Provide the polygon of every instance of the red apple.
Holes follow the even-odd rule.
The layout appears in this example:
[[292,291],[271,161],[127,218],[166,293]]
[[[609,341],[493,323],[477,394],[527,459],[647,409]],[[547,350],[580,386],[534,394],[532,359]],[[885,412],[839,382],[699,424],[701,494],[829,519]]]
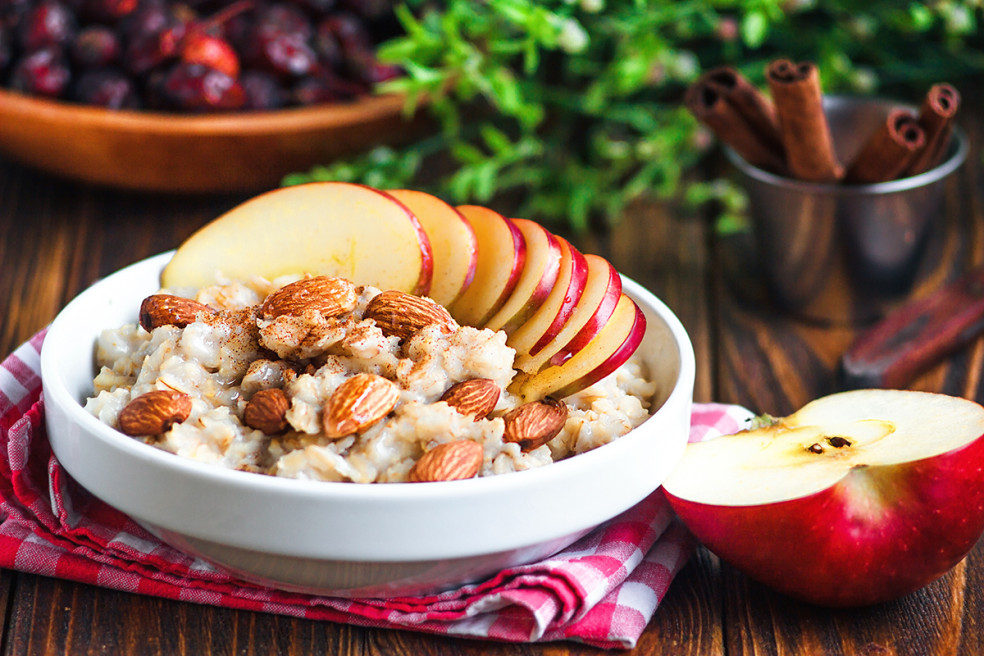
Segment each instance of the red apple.
[[858,390],[831,395],[812,402],[793,414],[761,428],[689,445],[681,462],[663,486],[668,499],[687,527],[713,552],[749,576],[792,597],[826,606],[859,606],[890,600],[919,589],[944,574],[967,554],[984,532],[984,408],[971,401],[939,394],[894,390]]
[[622,294],[621,278],[615,268],[605,258],[592,254],[585,254],[587,272],[584,290],[570,317],[555,337],[534,355],[528,354],[517,354],[514,364],[515,368],[527,373],[535,373],[548,364],[559,365],[588,344],[607,322],[611,316]]
[[507,344],[516,350],[517,355],[529,354],[534,355],[555,337],[566,323],[583,293],[587,275],[587,263],[584,256],[566,240],[557,236],[561,249],[560,269],[554,286],[549,295],[532,316],[512,333],[507,340]]
[[501,215],[487,208],[470,205],[456,207],[471,225],[476,235],[478,244],[478,260],[474,277],[471,284],[448,309],[458,322],[465,325],[480,326],[503,306],[517,285],[526,258],[526,248],[523,235],[515,224]]
[[412,190],[401,189],[386,191],[403,204],[417,217],[428,236],[433,253],[434,271],[429,296],[441,305],[448,306],[472,283],[478,259],[478,247],[475,233],[469,222],[453,207],[444,201],[428,193]]
[[532,375],[519,372],[508,390],[521,397],[524,402],[538,400],[548,396],[563,398],[582,390],[610,374],[627,361],[636,350],[645,335],[646,321],[644,314],[631,298],[622,294],[610,319],[590,343],[561,365],[547,367]]
[[526,246],[526,255],[524,267],[514,290],[503,306],[491,317],[483,323],[483,327],[493,330],[503,330],[511,334],[528,319],[542,305],[555,285],[560,271],[561,249],[558,239],[539,223],[525,219],[510,219],[523,235]]
[[162,285],[166,287],[200,287],[216,283],[219,277],[243,280],[255,275],[271,278],[289,274],[317,274],[344,277],[358,283],[424,295],[429,291],[433,270],[433,255],[429,240],[418,219],[402,204],[386,193],[361,185],[337,182],[319,182],[277,189],[257,196],[235,207],[203,227],[181,244],[162,273]]

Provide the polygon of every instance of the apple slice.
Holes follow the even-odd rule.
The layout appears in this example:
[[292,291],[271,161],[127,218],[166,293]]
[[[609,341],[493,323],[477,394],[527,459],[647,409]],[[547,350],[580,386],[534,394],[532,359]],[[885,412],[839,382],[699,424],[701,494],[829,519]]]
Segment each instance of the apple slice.
[[289,274],[312,274],[344,277],[356,283],[424,295],[429,291],[433,268],[432,250],[428,238],[419,221],[404,205],[385,193],[362,185],[338,182],[318,182],[277,189],[257,196],[235,207],[198,230],[181,244],[162,273],[162,286],[167,287],[200,287],[216,283],[218,276],[241,280],[257,274],[270,279]]
[[587,275],[587,263],[584,256],[564,238],[556,236],[561,248],[561,257],[560,268],[555,285],[546,299],[531,317],[511,334],[506,343],[517,351],[517,355],[534,355],[555,337],[566,323],[583,293]]
[[515,288],[523,269],[526,255],[525,241],[518,227],[506,218],[490,209],[478,206],[467,205],[456,207],[474,229],[478,243],[478,261],[472,283],[448,309],[458,322],[465,325],[480,326],[503,306]]
[[544,302],[555,285],[560,271],[561,249],[558,239],[539,223],[525,219],[510,219],[519,229],[523,235],[526,246],[526,256],[523,269],[515,288],[503,306],[491,317],[483,323],[483,327],[493,330],[504,330],[508,333],[512,333],[528,319]]
[[469,286],[473,279],[478,259],[478,247],[475,233],[469,222],[453,207],[439,198],[421,191],[401,189],[386,192],[405,205],[418,219],[428,236],[433,253],[433,276],[428,296],[441,305],[448,306]]
[[971,401],[939,394],[894,390],[859,390],[829,395],[808,404],[793,414],[756,429],[688,445],[681,462],[664,484],[666,496],[684,523],[711,551],[751,577],[786,594],[818,605],[855,606],[887,601],[914,591],[941,576],[966,555],[984,531],[984,408]]
[[587,272],[584,292],[569,318],[556,336],[534,355],[526,354],[517,354],[513,367],[527,373],[535,373],[548,364],[559,365],[582,348],[597,334],[610,318],[621,296],[622,290],[621,278],[615,268],[605,259],[595,254],[585,254]]
[[601,331],[582,349],[561,365],[548,367],[532,375],[518,373],[509,390],[521,397],[524,403],[549,396],[563,398],[584,389],[610,374],[627,361],[636,350],[645,335],[646,321],[644,314],[629,296],[622,294],[610,318]]

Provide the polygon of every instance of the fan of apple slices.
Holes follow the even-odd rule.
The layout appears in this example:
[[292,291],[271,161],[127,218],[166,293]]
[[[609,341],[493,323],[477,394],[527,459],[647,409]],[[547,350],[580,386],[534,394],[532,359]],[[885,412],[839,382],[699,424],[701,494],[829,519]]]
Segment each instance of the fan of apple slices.
[[636,303],[622,292],[620,275],[605,258],[580,252],[571,244],[534,221],[505,217],[489,208],[471,205],[455,207],[432,195],[414,190],[378,190],[362,185],[338,182],[318,182],[273,190],[249,200],[210,222],[181,244],[162,274],[162,285],[169,288],[200,287],[216,283],[217,278],[245,279],[256,274],[270,279],[289,274],[337,275],[361,284],[428,296],[446,307],[460,324],[506,331],[508,345],[517,351],[515,366],[519,372],[510,390],[527,402],[549,396],[561,398],[586,388],[616,370],[635,352],[645,334],[646,320]]

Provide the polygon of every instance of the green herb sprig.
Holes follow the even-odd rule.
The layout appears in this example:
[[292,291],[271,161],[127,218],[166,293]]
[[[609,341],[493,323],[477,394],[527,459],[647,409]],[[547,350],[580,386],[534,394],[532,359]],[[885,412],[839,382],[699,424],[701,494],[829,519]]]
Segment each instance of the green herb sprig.
[[413,187],[428,190],[454,203],[498,203],[497,208],[578,231],[617,220],[626,204],[642,196],[668,198],[686,188],[685,202],[717,201],[729,226],[744,207],[740,195],[724,181],[695,182],[686,174],[713,143],[679,103],[683,90],[706,68],[724,63],[736,65],[753,81],[761,82],[766,62],[779,55],[818,62],[826,89],[871,92],[881,86],[917,85],[984,71],[984,54],[978,29],[982,0],[950,0],[926,5],[891,1],[731,0],[448,0],[444,2],[409,0],[394,10],[406,33],[380,46],[380,58],[403,66],[406,76],[380,86],[379,91],[406,94],[406,112],[426,111],[437,120],[438,131],[403,148],[380,147],[358,158],[287,176],[285,184],[327,179],[357,181],[383,188]]

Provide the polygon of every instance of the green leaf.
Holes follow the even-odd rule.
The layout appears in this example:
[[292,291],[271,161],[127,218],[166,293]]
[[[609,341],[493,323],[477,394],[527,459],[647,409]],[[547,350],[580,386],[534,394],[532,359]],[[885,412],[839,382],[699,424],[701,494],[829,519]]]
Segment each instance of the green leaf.
[[761,11],[752,11],[744,16],[741,22],[740,29],[742,39],[746,46],[752,49],[757,49],[762,45],[766,38],[769,28],[769,24],[768,19],[765,13]]

